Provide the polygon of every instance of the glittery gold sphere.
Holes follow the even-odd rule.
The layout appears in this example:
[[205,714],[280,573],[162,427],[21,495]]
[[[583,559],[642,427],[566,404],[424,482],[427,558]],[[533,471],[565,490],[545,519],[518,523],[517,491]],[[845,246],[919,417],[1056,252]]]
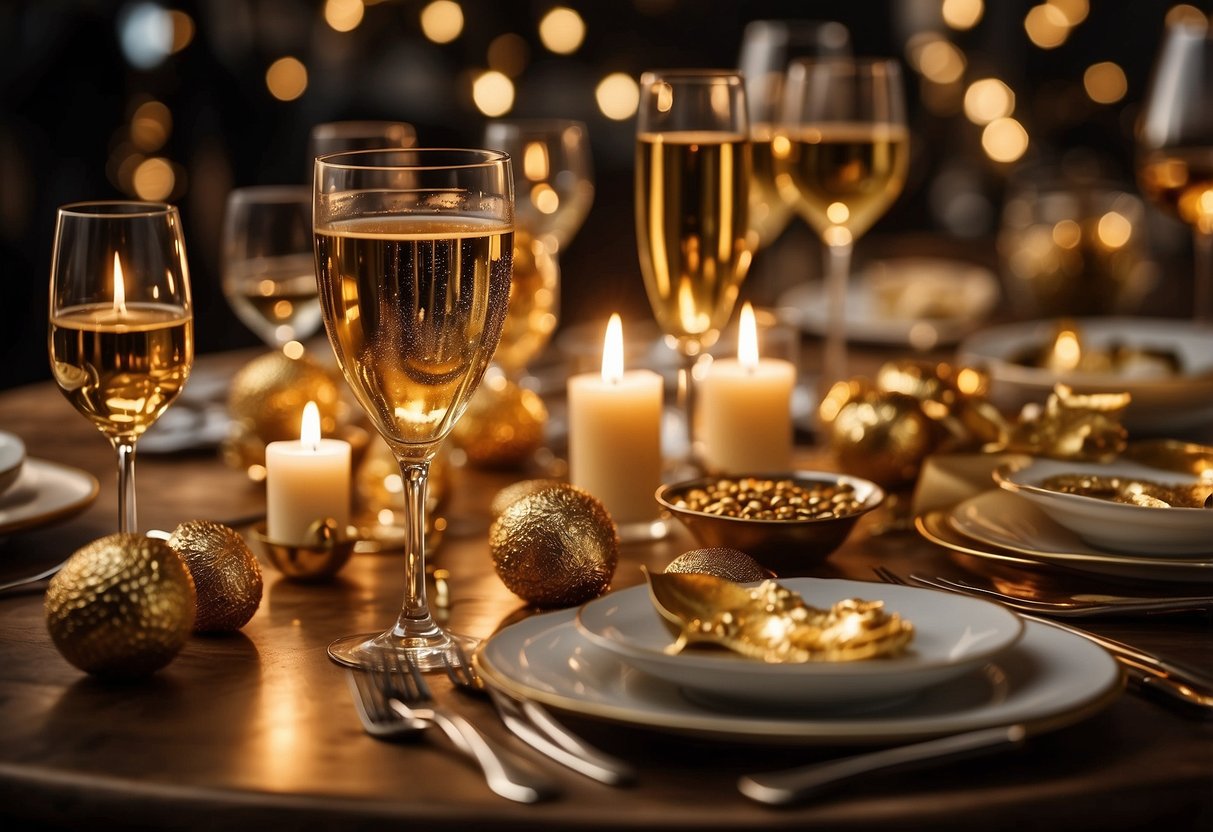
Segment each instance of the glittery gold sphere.
[[452,431],[452,441],[467,454],[468,462],[479,467],[506,468],[519,466],[541,447],[548,414],[541,398],[534,391],[523,388],[502,376],[486,379],[470,401],[467,409]]
[[44,602],[48,630],[57,648],[70,663],[87,672],[100,675],[133,676],[148,674],[168,664],[184,645],[192,629],[195,615],[195,592],[192,578],[178,554],[164,541],[133,534],[114,534],[95,541],[76,551],[50,583]]
[[489,539],[490,551],[497,573],[508,589],[531,604],[542,607],[565,607],[579,604],[598,596],[608,589],[618,561],[618,537],[615,525],[601,502],[589,493],[570,485],[561,484],[537,492],[514,502],[492,523]]
[[912,481],[916,477],[924,458],[934,449],[937,439],[935,428],[912,397],[896,393],[870,393],[843,406],[830,426],[830,445],[841,469],[845,472],[870,479],[881,485],[892,487]]
[[518,227],[515,231],[512,258],[512,275],[507,314],[499,344],[494,354],[494,362],[511,375],[518,375],[546,346],[557,324],[557,308],[559,297],[560,269],[556,258],[542,241],[536,239]]
[[771,574],[749,555],[739,550],[725,547],[715,547],[689,551],[679,556],[666,567],[665,573],[693,573],[710,575],[739,583],[756,581],[771,577]]
[[194,625],[194,632],[233,632],[244,626],[258,609],[263,594],[263,580],[258,562],[240,534],[225,525],[210,521],[193,520],[180,524],[169,539],[169,545],[179,554],[189,570],[195,585],[197,610]]
[[550,479],[532,479],[516,482],[499,490],[494,496],[490,505],[491,516],[495,519],[505,512],[513,503],[521,499],[551,487],[562,485],[561,481]]

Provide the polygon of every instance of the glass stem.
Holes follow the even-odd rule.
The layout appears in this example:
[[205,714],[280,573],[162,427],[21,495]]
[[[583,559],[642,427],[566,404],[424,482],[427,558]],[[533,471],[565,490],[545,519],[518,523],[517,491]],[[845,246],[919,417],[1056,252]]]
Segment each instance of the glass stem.
[[1213,229],[1203,231],[1198,225],[1194,232],[1194,259],[1195,271],[1194,318],[1197,323],[1213,324]]
[[407,639],[431,640],[442,633],[431,617],[426,597],[425,546],[426,509],[429,461],[402,461],[400,463],[404,490],[405,510],[405,590],[402,608],[395,627],[395,634]]
[[827,318],[821,377],[819,381],[819,394],[822,398],[835,383],[846,378],[847,368],[846,323],[845,319],[847,288],[853,244],[847,243],[826,245],[826,256],[825,284],[827,307]]
[[695,446],[695,409],[697,405],[697,393],[694,378],[694,368],[700,356],[680,352],[681,364],[679,371],[679,387],[678,392],[679,404],[685,420],[685,435],[687,447],[685,460],[690,466],[698,467],[698,459]]
[[133,440],[114,439],[113,444],[117,452],[118,466],[118,532],[123,533],[136,533],[138,529],[136,510],[136,499],[134,469],[135,463],[135,445]]

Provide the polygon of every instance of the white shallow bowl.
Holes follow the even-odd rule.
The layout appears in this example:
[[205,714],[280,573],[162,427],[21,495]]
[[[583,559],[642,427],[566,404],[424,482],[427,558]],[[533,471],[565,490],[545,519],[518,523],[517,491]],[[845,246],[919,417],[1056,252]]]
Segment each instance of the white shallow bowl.
[[726,651],[696,649],[669,656],[664,651],[676,638],[655,607],[646,585],[622,590],[585,604],[578,613],[577,626],[591,643],[618,656],[624,662],[700,697],[734,703],[773,705],[784,708],[845,707],[904,697],[968,672],[1014,644],[1022,635],[1023,621],[1003,607],[980,600],[918,588],[857,581],[791,577],[778,582],[797,593],[810,605],[825,608],[840,600],[853,597],[884,601],[887,612],[896,612],[914,625],[915,635],[906,652],[897,657],[845,662],[767,663]]
[[4,492],[17,481],[26,457],[26,450],[23,441],[15,435],[4,431],[0,431],[0,494]]
[[1167,484],[1200,483],[1193,475],[1157,469],[1132,462],[1087,463],[1037,459],[1025,465],[998,468],[993,477],[1000,487],[1034,504],[1056,523],[1072,531],[1092,545],[1114,552],[1142,555],[1203,555],[1213,551],[1213,509],[1172,507],[1158,508],[1133,505],[1083,495],[1063,493],[1046,489],[1040,485],[1049,477],[1062,474],[1083,474],[1140,478]]
[[965,338],[958,348],[958,361],[962,364],[986,367],[991,377],[991,398],[1002,407],[1017,408],[1032,401],[1043,404],[1057,382],[1067,383],[1078,393],[1130,392],[1132,400],[1122,420],[1132,433],[1155,433],[1213,426],[1213,328],[1182,320],[1111,317],[1078,319],[1076,323],[1086,344],[1099,349],[1118,342],[1131,347],[1160,349],[1174,352],[1183,364],[1183,374],[1152,378],[1100,373],[1059,373],[1048,369],[1015,363],[1014,359],[1029,350],[1047,345],[1055,335],[1056,320],[1017,323],[984,329]]

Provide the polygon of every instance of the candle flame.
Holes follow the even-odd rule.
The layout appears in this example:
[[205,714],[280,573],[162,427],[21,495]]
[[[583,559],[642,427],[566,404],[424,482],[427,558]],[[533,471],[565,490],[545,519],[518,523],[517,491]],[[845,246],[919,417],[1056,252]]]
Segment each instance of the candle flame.
[[321,438],[320,417],[318,408],[314,401],[309,401],[305,407],[301,419],[300,440],[303,445],[310,445],[312,450],[316,450]]
[[1079,368],[1082,357],[1082,349],[1080,340],[1077,332],[1069,328],[1060,330],[1055,338],[1051,363],[1054,369],[1060,371],[1072,371]]
[[748,370],[752,370],[756,368],[759,362],[758,342],[755,316],[751,304],[746,301],[740,314],[738,337],[738,359],[740,364]]
[[113,309],[116,315],[124,315],[127,310],[125,300],[125,285],[123,271],[120,262],[119,256],[116,251],[114,254],[113,275]]
[[618,313],[613,313],[609,320],[605,336],[601,371],[603,382],[617,383],[622,379],[624,362],[623,340],[621,319]]

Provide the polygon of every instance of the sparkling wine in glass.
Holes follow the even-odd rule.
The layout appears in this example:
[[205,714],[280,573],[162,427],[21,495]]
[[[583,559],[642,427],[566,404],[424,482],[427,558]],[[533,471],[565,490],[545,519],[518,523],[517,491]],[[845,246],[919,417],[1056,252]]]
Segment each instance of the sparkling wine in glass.
[[302,341],[316,332],[321,324],[312,246],[311,211],[311,189],[306,186],[266,186],[234,189],[228,196],[223,231],[223,264],[222,283],[225,296],[238,317],[269,346],[281,348],[293,341]]
[[1169,26],[1158,59],[1137,134],[1137,171],[1141,189],[1150,201],[1193,228],[1195,259],[1195,281],[1194,316],[1197,321],[1213,325],[1213,41],[1206,26],[1183,22]]
[[776,150],[777,181],[782,192],[825,243],[827,255],[826,269],[827,325],[820,392],[846,377],[845,303],[853,244],[886,212],[904,187],[909,157],[909,133],[906,125],[900,68],[895,61],[880,59],[797,59],[789,66],[779,132],[788,142]]
[[754,242],[748,231],[749,192],[752,167],[744,89],[741,76],[733,71],[673,70],[643,73],[637,128],[635,175],[635,219],[641,269],[651,307],[662,331],[681,356],[680,385],[690,462],[694,463],[693,419],[695,394],[692,370],[701,354],[717,340],[721,329],[730,316],[753,256]]
[[378,648],[407,652],[420,668],[441,669],[446,661],[459,662],[452,648],[454,638],[433,620],[426,601],[424,528],[429,465],[478,386],[500,338],[509,299],[514,218],[511,168],[508,154],[482,150],[412,149],[352,152],[320,157],[316,163],[314,202],[315,255],[324,323],[338,364],[358,400],[400,464],[405,493],[405,595],[399,618],[387,632],[347,636],[329,645],[329,655],[341,664],[358,665],[374,661]]
[[193,359],[193,325],[188,270],[178,209],[167,204],[134,202],[95,202],[64,205],[58,211],[51,271],[49,327],[49,353],[53,377],[66,398],[112,442],[118,458],[119,532],[137,532],[134,470],[136,442],[178,396],[189,375]]

